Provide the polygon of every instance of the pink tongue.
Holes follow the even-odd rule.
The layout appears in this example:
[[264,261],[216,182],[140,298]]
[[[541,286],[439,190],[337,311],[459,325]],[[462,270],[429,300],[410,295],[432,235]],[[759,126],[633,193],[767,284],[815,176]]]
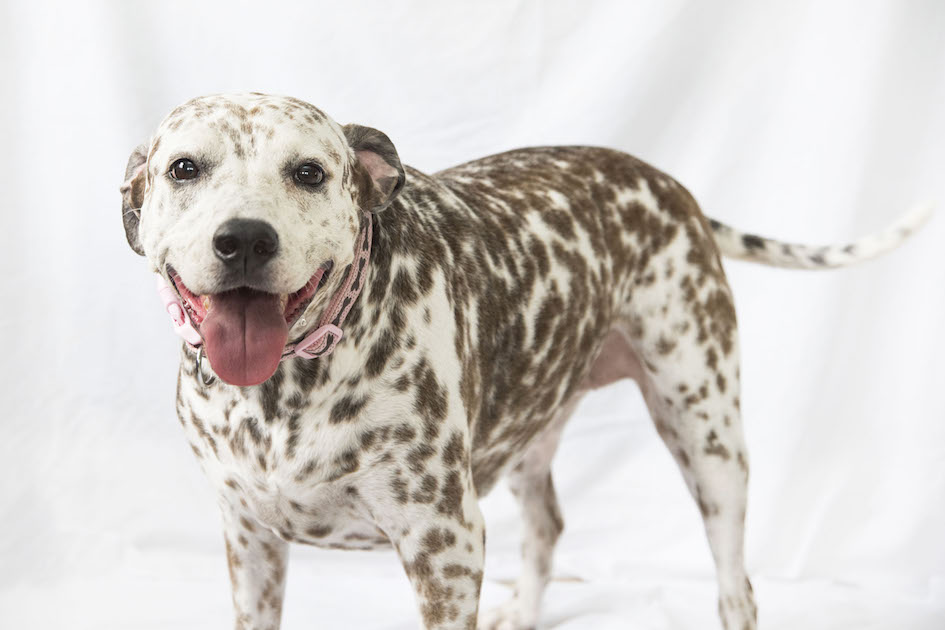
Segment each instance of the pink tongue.
[[211,310],[201,325],[207,356],[215,373],[223,380],[232,385],[243,386],[257,385],[268,379],[277,369],[288,338],[288,328],[278,296],[248,289],[238,289],[211,296]]

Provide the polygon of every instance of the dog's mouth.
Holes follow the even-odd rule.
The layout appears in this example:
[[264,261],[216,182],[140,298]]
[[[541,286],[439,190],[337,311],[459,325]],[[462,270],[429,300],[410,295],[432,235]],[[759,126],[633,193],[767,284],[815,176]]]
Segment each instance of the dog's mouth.
[[332,263],[328,261],[320,267],[301,288],[290,294],[270,293],[244,286],[213,294],[198,295],[188,288],[174,269],[168,265],[167,273],[179,294],[191,320],[203,339],[205,352],[215,373],[223,380],[233,385],[246,386],[260,384],[272,376],[278,366],[288,339],[288,331],[309,305],[330,274]]

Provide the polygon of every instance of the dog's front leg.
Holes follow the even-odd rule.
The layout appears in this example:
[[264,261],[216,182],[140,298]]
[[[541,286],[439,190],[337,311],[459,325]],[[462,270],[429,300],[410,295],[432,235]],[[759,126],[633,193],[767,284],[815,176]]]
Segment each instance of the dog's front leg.
[[386,513],[379,524],[394,544],[415,592],[424,630],[475,630],[484,559],[485,529],[468,469],[447,468],[437,471],[429,470],[417,477],[409,477],[394,473],[390,483],[394,495],[384,507]]
[[463,523],[443,517],[435,508],[425,513],[416,513],[413,524],[395,544],[416,595],[424,628],[428,630],[475,630],[484,561],[484,523],[477,506],[466,513],[467,520]]
[[280,624],[288,554],[288,544],[256,521],[248,514],[228,506],[222,508],[227,559],[232,589],[232,596],[235,612],[235,630],[278,630]]

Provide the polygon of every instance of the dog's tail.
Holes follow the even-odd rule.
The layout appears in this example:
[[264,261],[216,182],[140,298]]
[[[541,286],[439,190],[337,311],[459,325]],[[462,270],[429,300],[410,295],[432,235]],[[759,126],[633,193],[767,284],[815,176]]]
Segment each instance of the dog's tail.
[[925,223],[932,213],[932,205],[927,203],[916,207],[886,229],[848,244],[817,246],[787,243],[742,232],[730,226],[710,218],[709,223],[720,251],[724,256],[772,266],[799,269],[825,269],[847,266],[876,257],[895,248]]

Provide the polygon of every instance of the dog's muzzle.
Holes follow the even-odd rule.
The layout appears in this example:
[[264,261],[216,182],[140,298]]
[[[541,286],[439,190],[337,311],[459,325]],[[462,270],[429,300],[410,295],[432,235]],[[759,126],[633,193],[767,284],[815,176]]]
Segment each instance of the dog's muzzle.
[[[281,361],[294,357],[313,359],[329,355],[343,336],[342,325],[363,287],[370,257],[372,238],[372,216],[367,212],[356,244],[354,261],[348,267],[343,285],[331,299],[316,328],[296,343],[287,344],[287,325],[281,309],[276,309],[266,301],[278,300],[277,296],[247,289],[239,289],[214,296],[215,304],[201,321],[195,324],[177,290],[169,284],[163,275],[157,273],[157,290],[176,332],[198,355],[198,373],[204,384],[210,383],[203,376],[201,356],[205,354],[214,370],[225,382],[240,386],[258,385],[272,376]],[[239,242],[220,243],[224,253],[234,257],[255,255],[245,251],[257,245],[258,231],[246,229],[242,233],[247,237]],[[251,326],[252,330],[228,330],[227,319],[239,320],[242,327]],[[309,282],[318,285],[327,269],[322,267]],[[230,310],[246,314],[245,318],[228,317]],[[256,340],[257,347],[246,347],[245,338]],[[243,338],[232,339],[234,333]],[[280,317],[276,323],[274,313]]]

